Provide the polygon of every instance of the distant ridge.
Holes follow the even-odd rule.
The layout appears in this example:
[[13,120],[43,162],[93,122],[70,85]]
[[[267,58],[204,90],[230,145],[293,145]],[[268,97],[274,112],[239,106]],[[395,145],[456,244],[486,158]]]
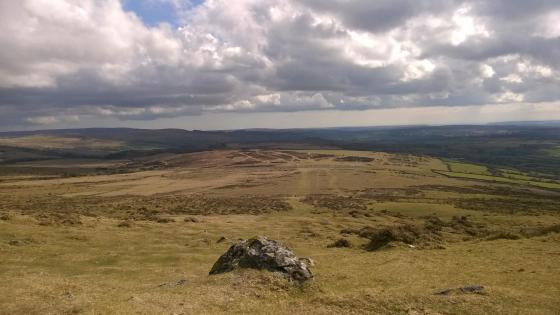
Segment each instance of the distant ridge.
[[[165,153],[181,153],[228,149],[340,149],[384,152],[432,156],[449,159],[457,159],[494,166],[496,169],[509,168],[560,176],[560,121],[543,121],[541,122],[505,122],[482,125],[402,126],[386,126],[306,129],[253,129],[222,131],[207,131],[176,129],[99,128],[11,132],[0,133],[0,138],[12,138],[42,135],[63,138],[48,140],[64,143],[64,138],[80,138],[69,140],[79,144],[81,138],[84,143],[109,142],[118,142],[121,146],[105,150],[91,149],[74,150],[65,146],[58,148],[33,145],[22,146],[34,139],[22,139],[17,149],[8,145],[18,140],[6,140],[0,149],[4,162],[69,156],[84,158],[90,157],[123,158],[143,156]],[[40,150],[34,149],[38,147],[45,148]]]
[[438,128],[453,127],[516,126],[532,127],[560,127],[560,120],[549,120],[545,121],[505,121],[485,123],[477,123],[473,124],[469,123],[447,124],[415,124],[393,125],[381,125],[345,126],[298,128],[250,128],[228,129],[203,130],[176,128],[160,128],[152,129],[125,127],[94,127],[80,128],[58,129],[47,129],[4,131],[0,131],[0,136],[21,136],[39,134],[66,135],[74,133],[80,133],[101,134],[119,132],[128,133],[152,131],[182,132],[193,133],[205,133],[244,132],[293,132],[305,130],[341,130],[348,131],[371,130],[388,130],[418,128],[423,128],[438,127]]
[[486,125],[505,126],[526,126],[547,127],[560,127],[560,120],[551,120],[549,121],[516,121],[500,122],[490,123]]

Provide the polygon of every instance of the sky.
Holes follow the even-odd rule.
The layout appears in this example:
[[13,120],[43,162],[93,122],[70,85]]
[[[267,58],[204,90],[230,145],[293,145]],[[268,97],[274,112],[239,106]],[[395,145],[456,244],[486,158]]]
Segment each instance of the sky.
[[560,119],[560,0],[548,0],[204,0],[0,0],[0,131],[60,128],[117,127],[200,129],[275,128],[423,124],[451,124]]

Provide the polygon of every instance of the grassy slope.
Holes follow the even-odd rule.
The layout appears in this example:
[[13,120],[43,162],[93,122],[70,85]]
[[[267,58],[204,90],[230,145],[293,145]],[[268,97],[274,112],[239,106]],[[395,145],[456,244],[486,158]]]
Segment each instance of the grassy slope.
[[[31,236],[35,243],[25,246],[2,246],[0,271],[0,303],[5,314],[109,313],[113,314],[181,312],[234,313],[270,313],[309,312],[318,313],[363,312],[408,314],[411,310],[420,312],[464,314],[527,314],[553,314],[560,306],[558,299],[560,266],[553,258],[559,256],[558,237],[517,240],[504,240],[451,244],[444,250],[420,250],[401,248],[367,253],[360,249],[327,249],[328,236],[337,237],[337,226],[346,222],[345,218],[327,218],[297,211],[283,215],[206,217],[204,223],[141,223],[130,229],[117,228],[114,220],[88,220],[80,228],[38,227],[26,218],[18,218],[9,223],[3,222],[0,237],[4,240]],[[314,270],[316,277],[315,283],[302,289],[293,288],[265,273],[255,272],[230,274],[208,277],[207,272],[217,257],[227,249],[228,244],[214,244],[217,238],[224,235],[231,239],[250,237],[256,233],[264,234],[283,240],[300,255],[313,257],[318,262]],[[483,284],[489,288],[489,295],[441,297],[432,295],[435,291],[470,284]],[[309,225],[324,236],[315,239],[306,239],[298,231]],[[189,281],[187,285],[174,288],[158,287],[162,283],[173,282],[184,278]]]
[[[348,237],[357,247],[349,249],[326,248],[328,244],[341,237],[341,229],[421,221],[423,216],[435,214],[443,220],[449,220],[454,216],[468,216],[472,221],[502,230],[560,224],[559,213],[536,209],[509,214],[459,208],[453,205],[453,200],[525,198],[504,190],[510,196],[491,195],[489,189],[462,192],[474,183],[435,175],[431,169],[445,170],[445,165],[436,160],[359,152],[315,151],[325,155],[370,156],[376,160],[370,163],[332,162],[330,158],[292,162],[298,154],[274,153],[291,161],[278,164],[262,162],[260,167],[225,167],[223,157],[189,155],[187,161],[200,160],[193,168],[182,166],[185,176],[174,171],[150,173],[150,181],[145,181],[143,173],[122,176],[88,177],[54,181],[8,182],[0,186],[0,213],[11,213],[11,218],[0,223],[0,314],[48,314],[81,313],[87,314],[224,313],[308,313],[331,314],[349,313],[410,314],[556,314],[560,306],[560,254],[558,233],[516,240],[489,240],[470,238],[461,242],[462,234],[443,242],[446,249],[422,250],[403,247],[371,252],[360,249],[367,240],[354,236]],[[239,187],[239,181],[211,189],[203,186],[193,193],[204,193],[206,197],[237,196],[263,199],[280,194],[293,206],[293,210],[252,215],[216,215],[211,212],[219,205],[214,203],[200,223],[183,223],[184,214],[167,212],[165,208],[176,209],[174,203],[188,197],[192,190],[176,196],[178,200],[161,199],[167,195],[102,197],[87,199],[60,196],[84,193],[128,192],[159,187],[171,180],[206,181],[219,175],[246,174],[242,183],[257,184]],[[225,236],[230,240],[251,237],[258,233],[285,242],[300,256],[314,258],[315,283],[298,289],[266,272],[244,271],[209,277],[207,273],[216,259],[227,249],[229,243],[216,244],[218,237]],[[300,202],[309,193],[323,193],[332,196],[359,196],[368,192],[367,187],[374,187],[373,193],[384,193],[368,201],[363,212],[371,216],[352,217],[344,204],[340,211]],[[118,228],[119,217],[137,207],[154,208],[177,221],[166,224],[137,220],[130,228]],[[82,225],[38,225],[42,215],[68,208],[73,213],[89,213],[89,217],[81,216]],[[481,283],[489,289],[486,295],[435,296],[437,290]],[[256,160],[264,155],[244,153],[226,157],[229,164],[244,158]],[[423,195],[407,195],[408,189],[425,184],[446,186],[422,187]],[[171,283],[184,278],[188,280],[186,285],[175,287],[159,287],[164,283]],[[179,168],[183,160],[179,158],[168,162]],[[21,246],[9,245],[12,240],[22,240]],[[113,180],[124,186],[117,188]]]

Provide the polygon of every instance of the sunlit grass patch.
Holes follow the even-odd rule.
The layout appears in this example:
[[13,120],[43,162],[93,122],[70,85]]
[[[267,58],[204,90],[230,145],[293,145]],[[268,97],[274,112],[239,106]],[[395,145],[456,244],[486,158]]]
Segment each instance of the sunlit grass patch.
[[486,166],[467,163],[449,161],[447,163],[451,172],[463,173],[472,174],[491,175],[491,174]]
[[536,178],[531,178],[531,180],[523,180],[525,179],[507,177],[476,174],[456,172],[442,171],[436,171],[437,173],[454,178],[458,178],[478,180],[485,181],[503,183],[507,183],[519,185],[524,185],[533,186],[550,189],[560,189],[560,183],[554,181],[548,180],[544,180],[540,181]]

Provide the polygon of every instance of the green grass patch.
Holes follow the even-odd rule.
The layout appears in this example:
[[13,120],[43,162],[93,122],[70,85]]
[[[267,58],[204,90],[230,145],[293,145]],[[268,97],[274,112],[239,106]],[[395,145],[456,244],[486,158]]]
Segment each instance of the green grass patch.
[[552,149],[546,150],[549,155],[555,157],[560,158],[560,146],[558,147],[556,147]]
[[520,180],[529,181],[538,181],[541,179],[531,176],[528,175],[528,174],[515,171],[511,170],[507,170],[503,169],[505,170],[500,170],[503,177]]
[[526,185],[533,186],[550,189],[560,189],[560,183],[556,182],[548,181],[539,181],[535,178],[530,178],[533,180],[526,180],[515,178],[495,176],[466,173],[457,172],[439,171],[435,172],[449,177],[469,179],[486,181],[503,183],[507,183],[521,185]]
[[487,167],[485,166],[473,164],[458,162],[447,162],[448,165],[451,172],[463,173],[472,174],[491,175]]

